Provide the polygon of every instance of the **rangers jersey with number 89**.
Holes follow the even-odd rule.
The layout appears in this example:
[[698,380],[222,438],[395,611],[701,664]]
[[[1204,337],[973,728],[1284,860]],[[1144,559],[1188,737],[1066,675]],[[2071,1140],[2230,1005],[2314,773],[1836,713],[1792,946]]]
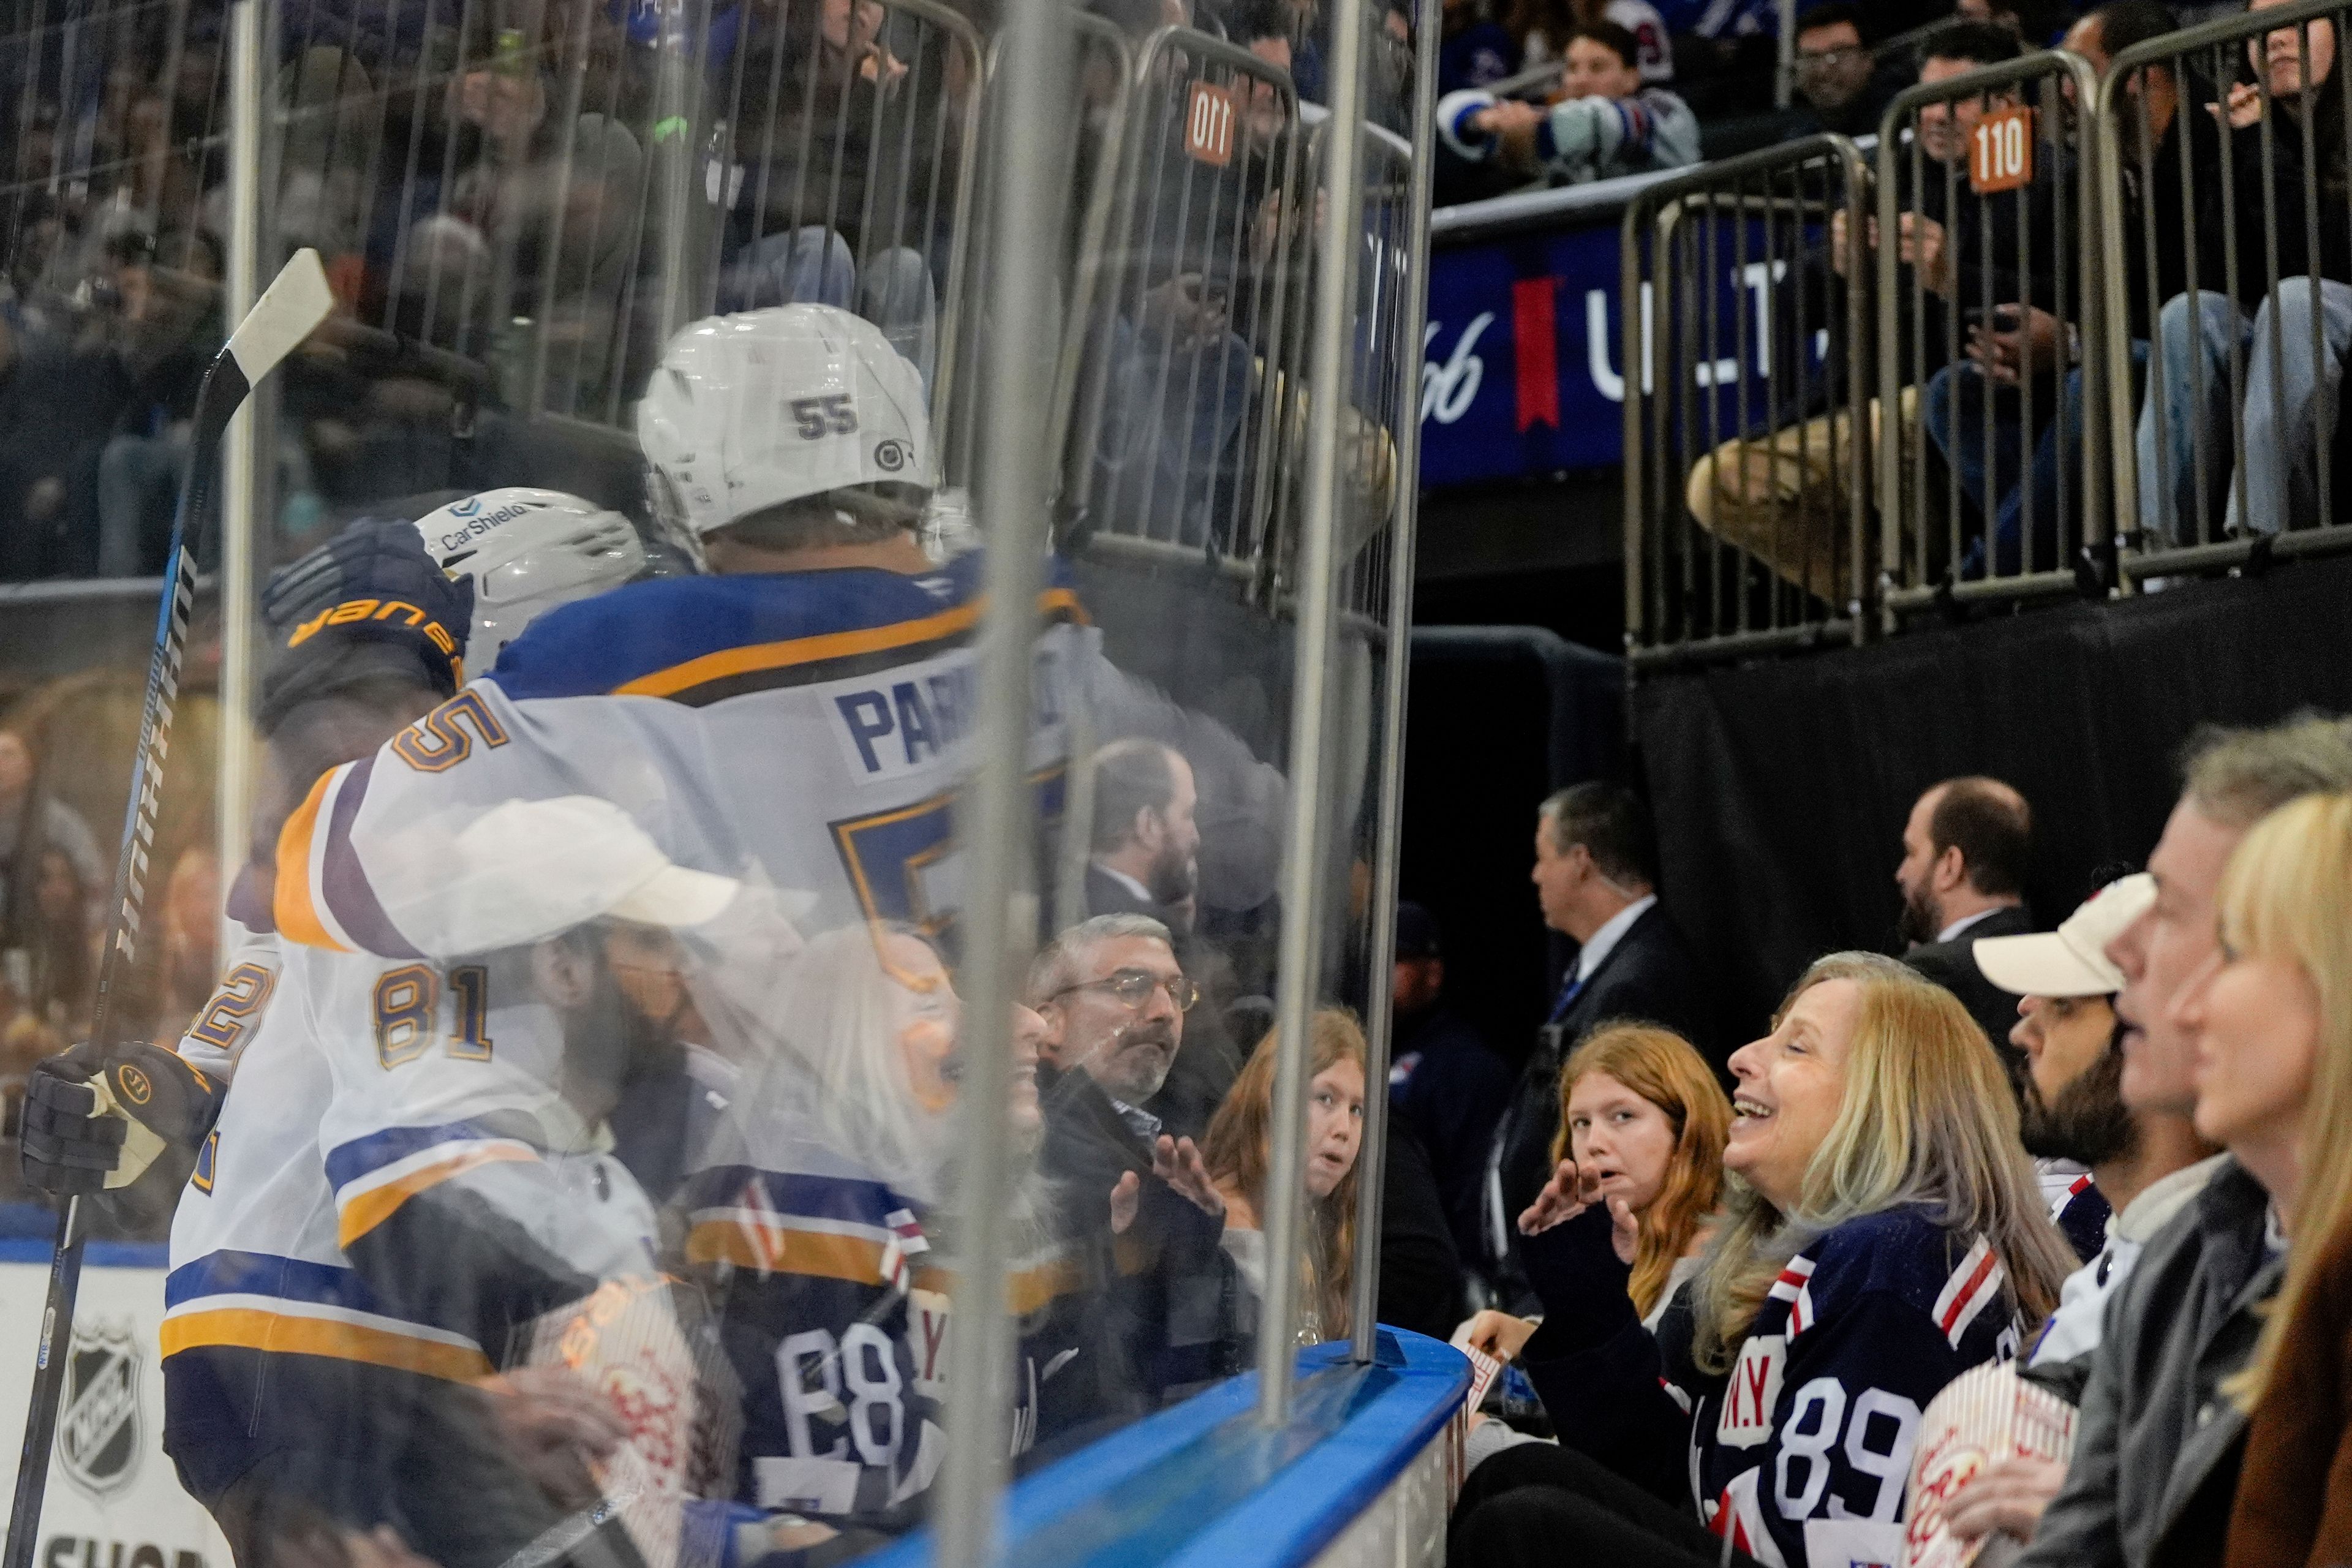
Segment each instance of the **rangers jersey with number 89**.
[[1692,1361],[1693,1320],[1686,1294],[1667,1310],[1654,1339],[1625,1313],[1626,1324],[1601,1346],[1550,1354],[1541,1330],[1527,1349],[1525,1365],[1567,1443],[1658,1481],[1677,1453],[1685,1457],[1691,1497],[1710,1529],[1769,1568],[1845,1568],[1846,1563],[1900,1562],[1904,1491],[1921,1413],[1936,1394],[1967,1367],[2015,1354],[2020,1337],[2003,1267],[1987,1241],[1940,1227],[1928,1209],[1912,1205],[1854,1218],[1821,1236],[1789,1260],[1759,1308],[1727,1375],[1705,1374]]

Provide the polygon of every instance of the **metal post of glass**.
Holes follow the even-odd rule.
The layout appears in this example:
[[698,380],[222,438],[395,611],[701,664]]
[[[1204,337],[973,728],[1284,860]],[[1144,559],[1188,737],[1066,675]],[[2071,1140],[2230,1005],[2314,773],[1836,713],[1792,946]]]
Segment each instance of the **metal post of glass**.
[[1387,1154],[1388,1078],[1393,1020],[1387,978],[1392,969],[1415,552],[1422,391],[1421,348],[1426,310],[1435,87],[1442,0],[1426,0],[1416,21],[1412,160],[1408,197],[1408,255],[1401,349],[1412,362],[1398,388],[1397,460],[1391,535],[1385,681],[1368,963],[1366,1097],[1350,1309],[1351,1354],[1360,1363],[1372,1360],[1376,1334],[1384,1164]]
[[978,661],[978,743],[956,830],[967,858],[964,931],[965,1035],[959,1166],[968,1217],[960,1258],[956,1332],[950,1338],[946,1453],[933,1510],[940,1568],[978,1568],[993,1557],[997,1506],[1007,1471],[1012,1324],[1004,1299],[1010,1158],[1011,1011],[1035,930],[1033,799],[1027,775],[1032,669],[1047,531],[1048,460],[1042,437],[1052,388],[1051,363],[1032,351],[1053,331],[1053,276],[1034,259],[1057,248],[1065,195],[1052,176],[1071,77],[1072,29],[1057,0],[1010,0],[997,127],[984,323],[978,515],[989,541]]
[[1339,0],[1334,8],[1331,124],[1339,132],[1328,141],[1315,281],[1307,489],[1296,583],[1297,623],[1288,762],[1291,773],[1282,882],[1283,918],[1276,992],[1277,1058],[1271,1111],[1273,1131],[1265,1227],[1267,1265],[1257,1353],[1260,1424],[1279,1426],[1288,1418],[1301,1262],[1308,1033],[1323,973],[1319,913],[1323,900],[1324,769],[1335,596],[1335,537],[1339,523],[1341,413],[1349,400],[1356,263],[1361,239],[1364,30],[1364,0]]
[[[259,557],[257,509],[265,489],[256,424],[257,411],[250,399],[228,425],[223,456],[222,549],[219,574],[222,637],[222,667],[216,745],[215,833],[224,889],[247,857],[255,769],[247,731],[258,679],[255,616]],[[229,26],[228,165],[226,183],[230,206],[224,284],[225,321],[239,322],[256,301],[260,285],[262,130],[271,100],[265,90],[262,0],[238,0],[231,8]]]
[[1799,0],[1776,0],[1777,55],[1774,102],[1777,110],[1787,110],[1794,101],[1797,21],[1800,8]]
[[699,189],[703,150],[700,144],[701,69],[707,47],[711,6],[707,0],[667,0],[661,8],[656,68],[655,112],[649,151],[656,164],[657,233],[661,246],[658,278],[659,341],[665,343],[700,315],[698,225],[709,220]]

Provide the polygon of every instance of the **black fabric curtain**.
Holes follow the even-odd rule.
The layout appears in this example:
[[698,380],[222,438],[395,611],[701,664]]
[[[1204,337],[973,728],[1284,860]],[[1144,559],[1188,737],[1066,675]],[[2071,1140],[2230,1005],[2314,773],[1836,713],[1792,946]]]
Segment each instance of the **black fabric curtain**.
[[1400,896],[1425,905],[1444,933],[1446,1001],[1506,1059],[1516,1062],[1528,1052],[1574,944],[1546,932],[1529,877],[1538,805],[1551,791],[1589,779],[1625,776],[1624,665],[1618,659],[1570,643],[1538,626],[1420,626],[1412,632]]
[[1881,645],[1642,680],[1633,696],[1634,735],[1660,827],[1664,903],[1714,973],[1723,1039],[1753,1039],[1786,987],[1814,956],[1842,947],[1894,951],[1900,831],[1916,795],[1941,777],[1983,772],[2009,780],[2031,800],[2037,820],[2030,904],[2045,925],[2064,918],[2104,867],[2143,864],[2178,794],[2179,750],[2200,723],[2261,724],[2303,710],[2352,712],[2352,560],[2284,563],[2260,575],[2183,584],[2127,601],[2042,610],[1907,635]]

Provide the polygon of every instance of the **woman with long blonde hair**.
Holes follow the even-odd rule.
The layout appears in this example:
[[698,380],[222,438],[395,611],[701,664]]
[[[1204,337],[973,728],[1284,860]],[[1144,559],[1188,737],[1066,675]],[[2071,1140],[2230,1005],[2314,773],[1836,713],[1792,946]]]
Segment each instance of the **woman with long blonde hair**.
[[[1628,1291],[1645,1327],[1654,1328],[1679,1288],[1695,1271],[1724,1186],[1723,1156],[1732,1110],[1712,1070],[1686,1039],[1659,1026],[1620,1022],[1599,1026],[1570,1054],[1560,1074],[1560,1129],[1552,1147],[1553,1162],[1570,1161],[1592,1177],[1592,1191],[1633,1234]],[[1475,1314],[1467,1330],[1468,1342],[1501,1360],[1512,1361],[1536,1329],[1536,1322],[1489,1309]]]
[[2250,830],[2231,856],[2219,889],[2220,951],[2175,1002],[2174,1018],[2195,1040],[2196,1127],[2266,1190],[2289,1244],[2282,1280],[2245,1368],[2221,1387],[2252,1418],[2225,1549],[2230,1566],[2342,1563],[2352,1554],[2352,1401],[2345,1394],[2352,1356],[2352,795],[2309,795],[2276,809]]
[[[1310,1028],[1308,1137],[1305,1177],[1307,1203],[1299,1321],[1294,1329],[1302,1342],[1318,1342],[1348,1335],[1360,1152],[1365,1093],[1365,1043],[1360,1025],[1345,1009],[1325,1008],[1315,1013]],[[1277,1035],[1270,1031],[1256,1047],[1211,1122],[1201,1148],[1206,1170],[1227,1206],[1224,1242],[1244,1277],[1261,1296],[1266,1264],[1260,1217],[1265,1211],[1273,1127],[1272,1106]]]
[[[1900,1560],[1904,1486],[1920,1412],[1960,1371],[2013,1351],[2024,1328],[2049,1313],[2074,1258],[2050,1220],[2019,1138],[2016,1103],[1991,1046],[1952,994],[1883,955],[1836,952],[1815,963],[1791,989],[1769,1035],[1737,1052],[1724,1216],[1682,1301],[1653,1335],[1642,1331],[1624,1288],[1633,1254],[1590,1173],[1569,1160],[1519,1221],[1529,1274],[1548,1313],[1520,1357],[1562,1440],[1507,1449],[1477,1467],[1462,1498],[1451,1546],[1459,1560],[1507,1566],[1639,1543],[1638,1561],[1714,1565],[1725,1545],[1802,1568],[1817,1540],[1835,1536],[1835,1560]],[[1693,1511],[1676,1517],[1655,1501],[1680,1492]]]

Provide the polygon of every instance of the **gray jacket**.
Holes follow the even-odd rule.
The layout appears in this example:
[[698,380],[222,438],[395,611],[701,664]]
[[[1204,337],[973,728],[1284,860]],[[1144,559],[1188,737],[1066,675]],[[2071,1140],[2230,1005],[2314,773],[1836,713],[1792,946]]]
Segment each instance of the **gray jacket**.
[[2245,1419],[2218,1386],[2250,1358],[2261,1324],[2255,1309],[2276,1289],[2284,1258],[2267,1247],[2268,1193],[2232,1159],[2222,1165],[2196,1202],[2151,1239],[2132,1273],[2110,1298],[2078,1419],[2075,1453],[2063,1487],[2047,1510],[2019,1568],[2151,1568],[2154,1564],[2220,1563],[2243,1446]]
[[1566,100],[1551,107],[1538,133],[1537,155],[1554,183],[1576,184],[1692,164],[1700,161],[1699,126],[1694,113],[1677,95],[1662,88],[1649,87],[1626,100],[1597,97]]

